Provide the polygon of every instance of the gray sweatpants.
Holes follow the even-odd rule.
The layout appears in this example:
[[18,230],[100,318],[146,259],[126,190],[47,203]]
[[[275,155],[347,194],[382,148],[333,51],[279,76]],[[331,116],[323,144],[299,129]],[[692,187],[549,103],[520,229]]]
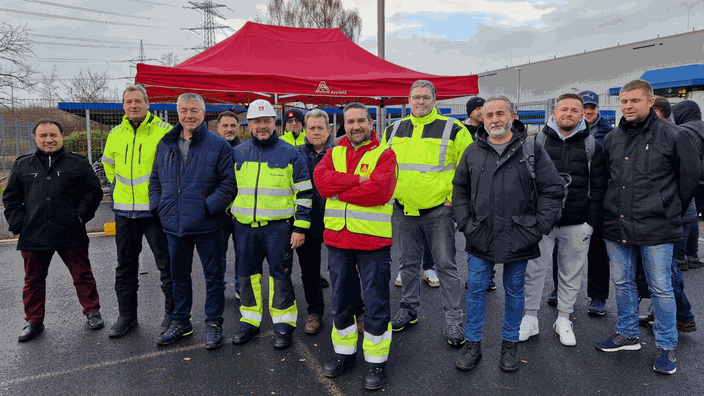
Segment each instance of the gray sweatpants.
[[[560,316],[567,317],[572,312],[581,283],[582,273],[586,263],[590,240],[593,230],[587,223],[577,225],[554,227],[550,234],[543,237],[539,244],[541,255],[538,259],[528,260],[525,279],[525,315],[536,316],[539,309],[547,270],[552,268],[553,253],[558,254],[558,284],[557,288],[558,308]],[[554,252],[556,240],[559,240],[557,252]]]
[[456,250],[455,243],[455,228],[451,206],[441,205],[430,212],[419,216],[406,216],[398,206],[394,205],[394,230],[397,234],[401,250],[401,259],[400,270],[402,285],[402,296],[400,306],[413,309],[417,312],[420,305],[421,264],[423,253],[423,238],[427,239],[435,263],[435,267],[440,283],[441,303],[444,311],[447,324],[464,324],[460,303],[462,294],[460,280],[455,259]]

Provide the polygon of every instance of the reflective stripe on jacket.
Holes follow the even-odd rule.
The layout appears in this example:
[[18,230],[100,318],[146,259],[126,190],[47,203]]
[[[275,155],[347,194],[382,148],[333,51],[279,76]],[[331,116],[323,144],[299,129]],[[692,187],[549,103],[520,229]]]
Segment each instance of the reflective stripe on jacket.
[[[388,238],[392,237],[391,217],[393,212],[391,201],[384,205],[369,207],[360,206],[344,202],[334,198],[330,198],[326,202],[324,222],[325,228],[335,231],[339,231],[346,227],[351,233],[362,234],[379,237]],[[384,146],[379,146],[369,151],[365,152],[354,171],[355,175],[369,177],[376,166],[380,157],[388,147]],[[332,159],[335,170],[342,173],[347,173],[347,147],[339,146],[332,149]]]
[[127,116],[123,116],[122,123],[114,128],[109,135],[105,147],[102,160],[108,180],[113,184],[112,188],[113,208],[116,214],[126,217],[149,217],[149,179],[152,169],[157,145],[162,138],[173,127],[148,111],[144,120],[135,131]]
[[305,230],[310,228],[310,216],[313,195],[312,184],[306,163],[301,153],[294,147],[285,143],[274,133],[270,138],[263,142],[254,138],[233,149],[235,160],[235,171],[238,189],[238,194],[229,210],[239,222],[245,224],[262,223],[294,217],[294,229]]
[[452,182],[456,166],[459,162],[465,149],[472,143],[472,138],[467,129],[460,121],[438,114],[437,109],[433,109],[429,115],[419,118],[412,115],[394,123],[386,129],[381,144],[386,145],[393,149],[396,155],[399,169],[398,182],[394,195],[399,204],[403,206],[405,215],[419,216],[419,210],[432,208],[452,200]]

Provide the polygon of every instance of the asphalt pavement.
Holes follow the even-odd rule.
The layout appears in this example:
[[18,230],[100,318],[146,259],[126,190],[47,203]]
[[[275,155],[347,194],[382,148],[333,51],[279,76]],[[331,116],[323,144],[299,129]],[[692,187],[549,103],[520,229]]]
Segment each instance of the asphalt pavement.
[[[336,379],[328,379],[322,375],[321,364],[332,356],[330,288],[324,291],[326,310],[321,333],[309,337],[302,330],[306,317],[306,306],[296,256],[293,277],[299,311],[298,326],[292,347],[283,351],[274,350],[271,320],[266,309],[261,334],[244,346],[231,345],[230,340],[237,328],[240,316],[232,282],[233,248],[229,249],[224,331],[227,343],[219,349],[210,352],[204,348],[204,281],[197,254],[194,260],[194,335],[169,346],[158,346],[155,341],[163,312],[163,299],[153,258],[145,240],[142,258],[148,273],[140,276],[139,326],[122,338],[109,339],[106,329],[95,331],[87,329],[68,271],[57,255],[53,259],[48,278],[45,332],[27,344],[16,342],[25,320],[21,296],[24,275],[21,256],[14,243],[0,244],[0,324],[0,395],[355,395],[367,393],[362,386],[364,370],[360,336],[357,365]],[[558,312],[544,303],[553,281],[548,277],[539,314],[540,334],[519,345],[520,369],[514,373],[504,373],[499,368],[503,307],[502,266],[497,266],[497,291],[488,292],[482,360],[472,372],[460,372],[453,366],[460,350],[449,346],[442,335],[445,324],[438,290],[422,284],[419,323],[393,335],[389,361],[386,367],[387,384],[379,394],[402,395],[646,395],[704,394],[703,329],[693,333],[681,333],[677,350],[677,374],[665,376],[654,373],[652,365],[657,350],[650,329],[641,327],[640,337],[643,347],[640,351],[607,354],[594,349],[594,343],[614,334],[617,317],[612,285],[606,317],[594,318],[587,316],[586,272],[572,316],[577,343],[574,347],[563,346],[551,328]],[[91,237],[90,256],[101,299],[101,313],[109,327],[119,315],[114,291],[115,245],[113,237]],[[700,326],[704,326],[704,268],[684,272],[686,291]],[[392,249],[391,315],[397,312],[401,289],[392,285],[398,270],[398,250]],[[467,270],[463,236],[458,233],[456,258],[462,279],[466,279]],[[328,262],[323,248],[323,264]],[[266,300],[268,287],[263,285]]]

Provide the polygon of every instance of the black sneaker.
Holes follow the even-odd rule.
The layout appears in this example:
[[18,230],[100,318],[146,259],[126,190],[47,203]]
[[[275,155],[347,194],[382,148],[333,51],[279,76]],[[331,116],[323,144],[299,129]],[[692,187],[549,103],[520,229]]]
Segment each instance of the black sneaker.
[[492,274],[487,290],[488,291],[492,291],[496,290],[495,275]]
[[691,269],[697,269],[703,267],[704,267],[704,262],[702,261],[697,257],[693,257],[687,256],[688,268]]
[[470,341],[465,344],[465,347],[462,353],[458,358],[456,362],[456,368],[463,371],[471,371],[482,358],[481,347],[481,341]]
[[400,331],[404,329],[407,325],[411,324],[415,324],[418,322],[418,318],[417,314],[414,310],[406,308],[400,308],[400,309],[395,316],[392,321],[392,331]]
[[588,304],[588,314],[589,316],[598,317],[604,316],[606,312],[605,304],[603,301],[596,299],[592,299]]
[[323,289],[325,289],[329,287],[330,286],[329,282],[325,278],[321,276],[320,281],[322,290]]
[[678,331],[683,332],[696,332],[697,329],[696,324],[694,320],[693,320],[689,322],[679,322],[678,320],[676,327]]
[[553,290],[549,295],[547,299],[547,304],[554,307],[557,307],[558,303],[557,292],[556,290]]
[[158,336],[157,341],[159,345],[168,345],[186,336],[193,334],[193,329],[191,324],[181,325],[173,321],[165,333]]
[[500,362],[500,367],[502,371],[509,372],[513,372],[519,369],[519,360],[517,356],[517,348],[518,342],[510,342],[502,339],[501,355]]
[[385,378],[382,367],[367,367],[365,372],[364,381],[364,385],[365,389],[370,390],[377,390],[382,388],[385,382]]
[[165,314],[160,327],[160,334],[164,334],[168,329],[172,321],[172,314]]
[[104,326],[104,322],[99,311],[95,311],[86,315],[86,320],[89,328],[93,330],[97,330],[103,328]]
[[688,261],[686,257],[684,260],[675,260],[676,262],[677,267],[680,272],[683,272],[688,270],[690,266]]
[[212,324],[206,328],[206,336],[205,349],[211,350],[219,348],[223,343],[222,330],[222,326],[217,324]]
[[464,333],[464,329],[461,325],[457,324],[450,324],[445,328],[444,334],[447,338],[448,343],[452,346],[460,346],[465,343]]

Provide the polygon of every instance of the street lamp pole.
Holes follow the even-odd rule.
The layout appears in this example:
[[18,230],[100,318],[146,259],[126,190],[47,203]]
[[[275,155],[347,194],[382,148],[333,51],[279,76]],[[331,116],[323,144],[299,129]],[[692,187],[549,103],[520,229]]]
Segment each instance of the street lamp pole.
[[518,82],[517,103],[520,104],[521,86],[521,68],[519,67],[515,69],[518,71]]

